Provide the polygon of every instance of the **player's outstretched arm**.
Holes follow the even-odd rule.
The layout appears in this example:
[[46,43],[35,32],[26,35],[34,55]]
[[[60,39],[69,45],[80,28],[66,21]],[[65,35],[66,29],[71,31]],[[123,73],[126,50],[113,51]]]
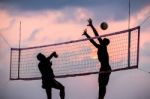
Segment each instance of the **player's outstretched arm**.
[[53,59],[51,58],[53,57],[57,58],[58,56],[56,52],[55,51],[48,57],[46,58],[49,60]]
[[[95,35],[95,36],[99,36],[99,35],[96,29],[93,25],[92,20],[90,17],[88,20],[88,25],[86,26],[90,26],[92,29]],[[101,37],[98,38],[99,43],[103,42],[102,41]]]
[[89,38],[91,43],[97,48],[98,48],[98,44],[92,39],[91,38],[87,33],[87,30],[85,29],[82,35],[84,35],[88,38]]

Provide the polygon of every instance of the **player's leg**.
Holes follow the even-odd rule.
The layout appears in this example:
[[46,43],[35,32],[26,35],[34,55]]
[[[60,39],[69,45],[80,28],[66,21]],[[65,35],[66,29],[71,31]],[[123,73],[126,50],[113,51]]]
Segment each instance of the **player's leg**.
[[61,99],[64,99],[65,97],[65,89],[63,85],[54,79],[53,82],[52,87],[60,90],[60,95]]
[[50,89],[46,89],[47,99],[52,99],[51,96],[52,98],[51,93],[51,87]]
[[99,74],[99,99],[104,99],[104,97],[106,93],[106,87],[109,81],[109,79],[110,73],[101,73],[103,74]]
[[105,94],[106,92],[106,86],[101,86],[99,83],[99,99],[104,99]]

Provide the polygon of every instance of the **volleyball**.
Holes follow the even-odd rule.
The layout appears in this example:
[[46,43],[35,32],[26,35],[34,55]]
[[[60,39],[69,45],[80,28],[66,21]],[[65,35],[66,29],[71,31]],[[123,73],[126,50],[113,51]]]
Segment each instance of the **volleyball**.
[[108,28],[108,24],[106,22],[102,22],[100,25],[100,27],[102,30],[106,30]]

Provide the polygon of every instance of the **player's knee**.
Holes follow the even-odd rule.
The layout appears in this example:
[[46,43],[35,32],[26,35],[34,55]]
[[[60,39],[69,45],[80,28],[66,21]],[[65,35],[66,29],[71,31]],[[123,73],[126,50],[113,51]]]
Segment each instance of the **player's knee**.
[[64,86],[60,84],[59,87],[60,90],[64,90]]
[[62,84],[61,89],[64,90],[65,90],[65,88]]

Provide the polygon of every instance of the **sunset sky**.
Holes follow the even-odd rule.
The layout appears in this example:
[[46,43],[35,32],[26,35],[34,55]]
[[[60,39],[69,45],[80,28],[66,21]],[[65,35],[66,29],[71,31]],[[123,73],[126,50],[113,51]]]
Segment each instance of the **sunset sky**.
[[[0,0],[0,59],[0,99],[46,99],[45,91],[41,87],[41,80],[31,81],[9,81],[10,55],[10,48],[18,47],[20,20],[22,25],[21,47],[29,47],[62,42],[67,41],[79,39],[84,38],[80,35],[82,35],[84,29],[87,28],[90,35],[94,35],[93,34],[89,27],[86,26],[88,18],[92,18],[93,22],[97,29],[99,33],[104,34],[118,31],[123,30],[128,28],[128,0],[113,0],[113,2],[110,0],[29,0]],[[105,99],[150,99],[150,94],[149,96],[150,88],[150,74],[147,72],[150,72],[150,17],[150,0],[131,0],[131,21],[130,26],[131,28],[140,25],[141,27],[140,48],[139,69],[132,70],[126,71],[113,72],[110,77],[110,81],[107,87],[107,91]],[[56,79],[66,86],[66,99],[96,99],[98,92],[97,75],[91,75],[89,76],[78,77],[70,78],[66,78]],[[102,21],[106,21],[110,27],[106,31],[102,31],[99,26]],[[53,99],[59,99],[59,95],[57,90],[53,90]]]

